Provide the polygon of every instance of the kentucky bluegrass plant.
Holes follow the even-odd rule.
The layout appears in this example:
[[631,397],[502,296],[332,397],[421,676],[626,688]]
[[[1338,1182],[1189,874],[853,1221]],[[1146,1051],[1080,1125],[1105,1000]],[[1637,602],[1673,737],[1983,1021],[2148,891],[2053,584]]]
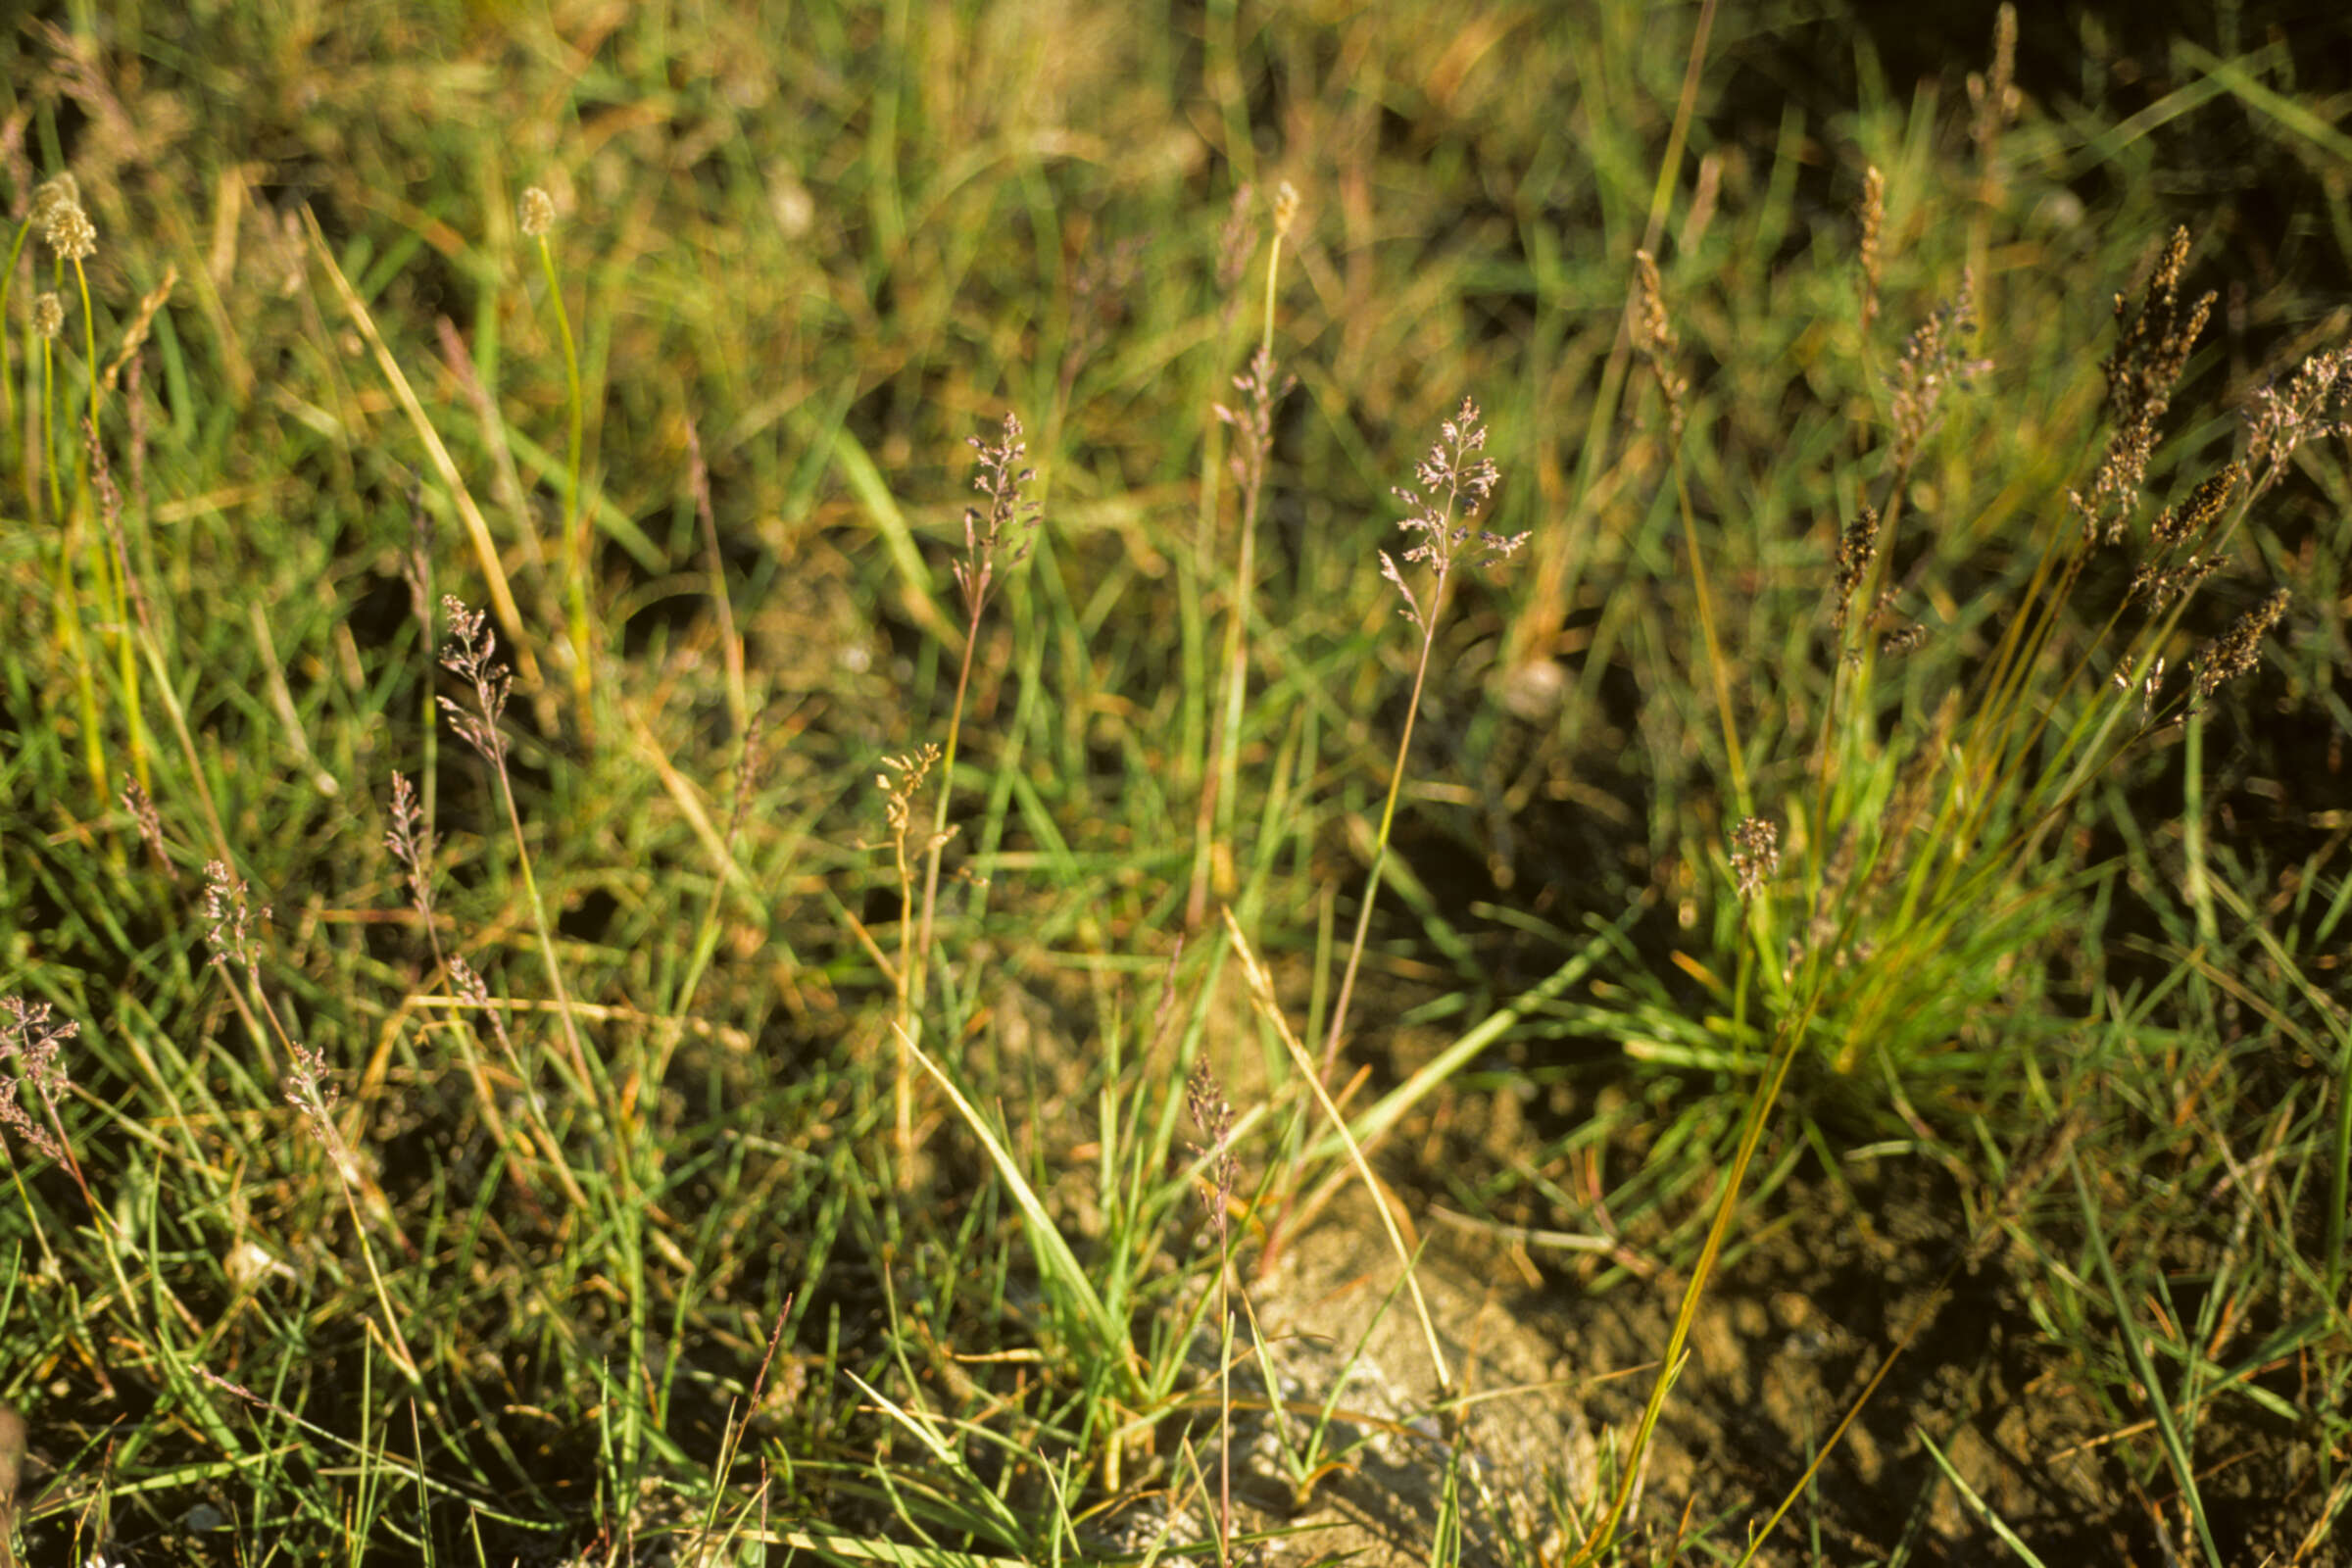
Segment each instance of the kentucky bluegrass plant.
[[[934,953],[935,922],[944,851],[956,832],[949,822],[954,779],[982,617],[1003,571],[1025,561],[1040,523],[1041,506],[1028,494],[1037,474],[1025,462],[1027,449],[1018,416],[1007,412],[997,443],[966,437],[979,465],[972,486],[988,499],[985,508],[966,507],[963,514],[964,550],[952,569],[966,610],[963,639],[944,744],[929,744],[892,764],[900,778],[879,780],[889,797],[891,829],[898,858],[902,900],[896,1037],[900,1043],[894,1101],[902,1184],[912,1180],[912,1043],[923,1033],[922,1013]],[[912,798],[934,763],[940,771],[930,829],[917,849],[924,865],[920,905],[914,900],[906,854]]]
[[[2013,921],[2031,923],[2057,889],[2040,860],[2044,846],[2098,778],[2200,710],[2229,679],[2251,668],[2260,640],[2286,609],[2278,594],[2187,656],[2191,680],[2165,686],[2162,666],[2197,586],[2213,569],[2256,496],[2232,462],[2132,539],[2141,482],[2163,415],[2212,298],[2184,306],[2179,293],[2189,243],[2177,232],[2134,311],[2118,300],[2119,338],[2106,363],[2111,436],[2086,492],[2049,496],[2035,565],[1974,680],[1891,746],[1878,740],[1879,680],[1933,632],[1909,618],[1888,581],[1905,478],[1948,390],[1985,371],[1960,344],[1975,333],[1965,295],[1915,332],[1895,368],[1889,483],[1879,501],[1863,501],[1841,543],[1831,611],[1838,661],[1800,816],[1794,902],[1756,901],[1752,973],[1776,1019],[1801,1018],[1835,1075],[1879,1071],[1900,1101],[1932,1082],[1952,1015],[1989,1001],[1999,969],[1987,957],[2015,944]],[[2096,620],[2079,614],[2072,603],[2087,572],[2127,550],[2131,579],[2120,603]]]
[[[1801,24],[1853,58],[1858,106],[1789,94],[1760,133],[1735,85],[1799,33],[1764,11],[1704,7],[1686,58],[1630,0],[1546,15],[1224,7],[1136,30],[1099,7],[754,11],[487,9],[453,29],[404,0],[358,0],[299,50],[257,50],[251,7],[43,24],[0,35],[0,187],[16,229],[0,316],[0,1395],[19,1560],[899,1564],[1683,1561],[1788,1555],[1774,1494],[1813,1508],[1817,1554],[2309,1560],[2341,1539],[2352,1033],[2331,987],[2352,910],[2335,789],[2351,343],[2328,314],[2324,221],[2278,240],[2250,204],[2193,242],[2154,193],[2226,187],[2160,139],[2230,109],[2267,180],[2332,146],[2310,43],[2082,38],[2057,78],[2006,8],[1981,78],[1893,82],[1859,15]],[[540,614],[508,581],[543,564],[513,453],[512,345],[546,316],[564,363],[560,535]],[[1489,1414],[1590,1399],[1593,1459],[1503,1454]],[[544,290],[520,289],[498,214],[517,168],[566,171],[563,267],[542,189],[515,209]],[[1021,581],[1015,668],[991,681],[988,613],[1038,537],[1044,469],[1055,527]],[[1410,461],[1386,436],[1452,407],[1399,496],[1406,539],[1382,550],[1376,492]],[[1833,1348],[1740,1317],[1751,1258]],[[1570,1370],[1498,1389],[1490,1335],[1526,1329]],[[917,540],[952,537],[960,624],[941,621]],[[1887,1342],[1854,1285],[1933,1283]],[[2072,301],[2131,274],[2102,362]],[[1370,782],[1384,789],[1367,865],[1332,869]],[[1789,1391],[1741,1408],[1703,1345]],[[1996,1348],[1972,1361],[1942,1316],[1967,1291]],[[1880,1439],[1872,1472],[1847,1464],[1829,1399]],[[1537,571],[1462,592],[1536,535]],[[1887,1170],[1932,1190],[1881,1224]],[[2066,1516],[2003,1517],[2063,1481]],[[1806,1392],[1850,1359],[1861,1397]],[[1348,1292],[1382,1314],[1341,1336]]]
[[[1959,1042],[2000,999],[2010,956],[2046,934],[2086,879],[2045,854],[2095,785],[2146,747],[2196,723],[2224,685],[2251,669],[2290,599],[2277,591],[2186,657],[2189,679],[2165,685],[2164,666],[2188,604],[2278,466],[2266,460],[2279,430],[2334,427],[2317,416],[2338,384],[2343,350],[2307,360],[2286,395],[2267,394],[2248,413],[2244,444],[2267,483],[2247,484],[2248,459],[2231,460],[2138,532],[2142,487],[2171,400],[2215,298],[2180,296],[2191,242],[2185,228],[2173,234],[2135,304],[2116,296],[2117,338],[2105,361],[2107,439],[2087,486],[2042,492],[2031,573],[1969,678],[1926,715],[1876,683],[1934,634],[1904,614],[1911,593],[1893,586],[1894,534],[1915,466],[1943,421],[1944,402],[1994,368],[1974,354],[1980,331],[1967,285],[1910,336],[1889,376],[1885,474],[1838,539],[1830,596],[1830,694],[1789,812],[1789,872],[1786,876],[1779,821],[1749,816],[1731,832],[1728,861],[1737,896],[1724,912],[1740,928],[1736,978],[1726,991],[1739,1067],[1753,1082],[1709,1225],[1636,1433],[1616,1498],[1591,1537],[1592,1550],[1606,1550],[1638,1482],[1642,1452],[1686,1362],[1688,1340],[1715,1264],[1737,1225],[1744,1179],[1793,1066],[1805,1061],[1847,1115],[1883,1099],[1914,1129],[1950,1114],[1940,1085],[1980,1092],[1985,1069]],[[1696,572],[1702,645],[1714,672],[1731,795],[1746,792],[1722,654]],[[2084,615],[2073,600],[2088,574],[2120,553],[2132,575],[2111,610]],[[2166,1422],[2166,1452],[2193,1507],[2196,1492],[2181,1440]],[[1679,432],[1683,388],[1661,368],[1670,432]],[[1679,446],[1674,461],[1687,540],[1697,542]],[[1654,299],[1656,272],[1643,258],[1642,295]],[[2200,1512],[2197,1530],[2211,1561],[2214,1544]]]

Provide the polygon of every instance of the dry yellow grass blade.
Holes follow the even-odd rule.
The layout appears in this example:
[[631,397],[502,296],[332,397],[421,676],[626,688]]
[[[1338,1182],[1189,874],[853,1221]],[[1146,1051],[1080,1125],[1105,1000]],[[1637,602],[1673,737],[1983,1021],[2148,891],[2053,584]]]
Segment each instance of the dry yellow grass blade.
[[401,405],[466,526],[487,585],[488,593],[519,674],[527,688],[539,687],[541,676],[506,573],[482,514],[395,359],[391,356],[366,307],[334,260],[313,212],[306,204],[302,216],[313,251],[332,283],[347,314],[369,346],[392,392]]
[[1273,1024],[1292,1058],[1346,1146],[1403,1268],[1404,1279],[1420,1322],[1443,1396],[1451,1396],[1451,1377],[1416,1276],[1412,1257],[1396,1223],[1386,1192],[1374,1176],[1344,1117],[1324,1087],[1312,1061],[1290,1027],[1275,999],[1270,980],[1228,906],[1222,912],[1230,937],[1242,961],[1256,1009]]

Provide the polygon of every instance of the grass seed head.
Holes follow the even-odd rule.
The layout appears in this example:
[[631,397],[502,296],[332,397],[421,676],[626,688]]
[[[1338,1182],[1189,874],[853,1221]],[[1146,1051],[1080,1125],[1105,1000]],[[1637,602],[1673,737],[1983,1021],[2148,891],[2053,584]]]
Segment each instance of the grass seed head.
[[57,1102],[71,1091],[70,1077],[59,1059],[61,1046],[79,1032],[77,1022],[51,1022],[52,1008],[48,1003],[27,1003],[14,994],[0,997],[0,1062],[9,1063],[5,1077],[0,1077],[0,1126],[22,1138],[26,1145],[51,1159],[62,1158],[63,1151],[54,1138],[23,1105],[20,1092],[28,1086],[42,1104],[53,1112]]
[[770,710],[763,708],[753,713],[747,726],[735,777],[734,794],[724,842],[731,846],[739,842],[753,800],[765,783],[772,760],[768,745],[771,720]]
[[78,180],[72,172],[62,172],[43,182],[36,188],[27,220],[37,227],[44,225],[53,212],[60,206],[79,206]]
[[1260,491],[1271,445],[1271,409],[1298,384],[1295,376],[1276,377],[1276,364],[1270,353],[1261,346],[1252,356],[1247,372],[1233,377],[1233,385],[1243,396],[1240,408],[1212,404],[1214,415],[1237,434],[1236,444],[1228,459],[1228,468],[1238,487],[1252,497]]
[[[1475,401],[1465,397],[1455,416],[1441,423],[1441,437],[1414,470],[1417,487],[1396,487],[1393,492],[1409,510],[1398,526],[1421,537],[1403,552],[1402,560],[1424,564],[1436,574],[1440,589],[1475,536],[1477,543],[1472,564],[1485,564],[1507,557],[1525,544],[1530,534],[1503,536],[1469,527],[1469,520],[1484,507],[1500,475],[1494,464],[1483,454],[1488,435]],[[1380,553],[1383,573],[1405,601],[1404,615],[1425,631],[1429,630],[1423,607],[1405,583],[1396,563],[1384,551]]]
[[258,967],[259,948],[253,929],[257,922],[268,921],[271,911],[267,905],[256,909],[251,904],[249,885],[235,875],[224,861],[216,860],[207,863],[203,908],[208,925],[207,940],[216,963],[237,965],[251,973]]
[[1907,622],[1885,633],[1881,638],[1880,651],[1883,656],[1897,656],[1913,651],[1925,643],[1929,634],[1928,629],[1922,622]]
[[471,610],[454,596],[444,596],[444,611],[449,623],[449,642],[440,662],[474,688],[475,706],[470,711],[445,696],[437,700],[459,735],[494,765],[503,765],[505,743],[499,725],[512,686],[512,671],[495,658],[496,636],[489,628],[487,612]]
[[2167,509],[2151,527],[2150,543],[2153,553],[2167,553],[2180,546],[2200,539],[2223,514],[2244,477],[2244,470],[2234,462],[2200,483],[2181,507]]
[[518,218],[520,229],[526,237],[535,238],[543,237],[553,229],[556,215],[554,203],[548,192],[541,187],[533,186],[523,191],[518,204]]
[[1848,621],[1854,596],[1867,574],[1876,553],[1881,514],[1876,509],[1865,505],[1841,533],[1837,556],[1836,600],[1833,612],[1833,629],[1841,635]]
[[2147,552],[2136,568],[2127,592],[2127,603],[2145,598],[2159,611],[2193,590],[2222,564],[2220,554],[2191,554],[2175,563],[2170,558],[2183,546],[2193,546],[2206,538],[2236,496],[2246,476],[2246,468],[2233,462],[2199,484],[2182,505],[2165,510],[2151,525]]
[[1974,113],[1972,135],[1982,159],[1988,165],[2001,132],[2016,116],[2023,98],[2013,81],[2019,23],[2014,5],[2003,3],[1996,13],[1991,65],[1984,75],[1971,73],[1966,82]]
[[1748,903],[1763,890],[1769,878],[1777,871],[1780,861],[1780,837],[1778,824],[1764,818],[1748,817],[1738,824],[1732,835],[1731,860],[1741,903]]
[[2352,421],[2325,416],[2328,408],[2352,396],[2352,344],[2307,357],[2283,389],[2273,383],[2262,387],[2250,398],[2244,417],[2249,435],[2245,465],[2258,489],[2266,488],[2278,478],[2301,442],[2314,437],[2352,434]]
[[60,261],[79,263],[95,252],[95,228],[77,201],[61,197],[51,202],[42,214],[40,224],[43,240]]
[[135,824],[139,837],[170,874],[171,868],[164,842],[160,813],[152,798],[135,776],[125,777],[119,801]]
[[2120,292],[2113,301],[2120,333],[2102,368],[2107,382],[2106,409],[2113,427],[2088,498],[2069,496],[2089,533],[2111,544],[2121,541],[2129,516],[2136,505],[2161,422],[2180,374],[2217,298],[2211,291],[2184,306],[2179,296],[2191,239],[2184,225],[2176,230],[2152,273],[2135,313]]
[[1882,268],[1882,240],[1885,211],[1885,175],[1875,165],[1865,171],[1860,217],[1858,258],[1864,285],[1860,317],[1861,325],[1867,330],[1878,315]]
[[930,770],[938,761],[943,752],[937,743],[927,743],[917,750],[896,757],[884,756],[874,783],[885,793],[886,821],[894,838],[903,845],[912,825],[912,804]]
[[[2160,656],[2152,663],[2144,679],[2137,683],[2140,703],[2140,721],[2143,726],[2152,722],[2156,702],[2162,687],[2167,662]],[[2116,690],[2128,697],[2135,689],[2129,662],[2115,670],[2113,681]]]
[[[501,1052],[512,1060],[514,1055],[514,1046],[505,1020],[505,1008],[495,1005],[486,982],[463,956],[453,956],[449,962],[452,991],[461,1002],[486,1019]],[[536,1100],[537,1091],[526,1089],[525,1094]]]
[[1035,478],[1035,469],[1021,465],[1026,453],[1022,424],[1015,414],[1006,413],[1001,440],[993,445],[973,436],[965,439],[978,455],[979,470],[972,483],[988,500],[987,508],[967,508],[964,515],[965,557],[955,564],[955,576],[965,597],[968,612],[976,623],[995,581],[1000,547],[1007,552],[1004,564],[1007,569],[1024,560],[1032,546],[1041,507],[1026,495],[1026,488]]
[[1240,1183],[1239,1165],[1230,1150],[1235,1114],[1210,1064],[1204,1055],[1197,1064],[1187,1084],[1187,1103],[1196,1126],[1208,1141],[1207,1146],[1193,1146],[1196,1156],[1208,1161],[1200,1195],[1223,1240],[1227,1225],[1229,1201]]
[[33,329],[40,338],[52,341],[57,338],[63,326],[64,311],[60,296],[53,291],[43,290],[34,298],[31,315]]
[[1964,386],[1989,368],[1989,361],[1969,358],[1966,352],[1979,327],[1974,313],[1973,275],[1963,270],[1959,293],[1935,311],[1909,338],[1893,371],[1890,410],[1894,431],[1894,467],[1906,470],[1928,434],[1936,427],[1943,395],[1954,385]]
[[292,1064],[282,1091],[289,1105],[310,1120],[314,1131],[331,1149],[340,1152],[336,1140],[328,1136],[326,1118],[339,1096],[323,1056],[317,1049],[299,1042],[288,1042]]
[[2201,706],[2225,683],[2251,669],[2258,659],[2261,641],[2284,614],[2291,598],[2285,590],[2278,590],[2261,605],[2243,614],[2229,630],[2215,639],[2194,658],[2194,696]]
[[1668,409],[1669,438],[1680,437],[1686,418],[1686,399],[1690,383],[1676,362],[1680,342],[1663,301],[1661,277],[1651,253],[1644,249],[1636,252],[1638,296],[1635,317],[1636,346],[1650,366]]
[[1287,238],[1299,211],[1300,197],[1293,184],[1286,179],[1279,184],[1272,203],[1272,217],[1276,238]]
[[2176,565],[2159,568],[2144,563],[2135,573],[2126,595],[2130,600],[2147,599],[2155,611],[2161,612],[2176,601],[2195,591],[2222,564],[2222,557],[2212,554],[2190,556]]
[[430,874],[434,854],[434,840],[430,827],[423,822],[416,790],[406,776],[396,771],[392,774],[392,796],[389,826],[384,840],[388,850],[406,871],[414,906],[424,919],[430,922],[432,902]]

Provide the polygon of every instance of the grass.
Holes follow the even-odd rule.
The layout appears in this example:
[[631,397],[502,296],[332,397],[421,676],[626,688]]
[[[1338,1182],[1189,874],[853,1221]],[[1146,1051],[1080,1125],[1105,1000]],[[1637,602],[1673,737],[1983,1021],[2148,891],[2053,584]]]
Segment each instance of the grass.
[[[0,182],[19,226],[7,278],[0,672],[0,1398],[25,1417],[28,1454],[0,1521],[29,1561],[685,1562],[1482,1561],[2328,1560],[2344,1550],[2352,1034],[2344,1007],[2345,468],[2339,98],[2320,37],[2135,34],[2037,15],[1943,43],[1759,5],[1655,16],[1639,6],[1306,17],[1215,4],[1139,28],[1105,10],[422,6],[380,2],[323,15],[76,9],[0,39]],[[1464,1297],[1535,1325],[1569,1368],[1505,1377]],[[1520,1474],[1507,1442],[1542,1410],[1592,1432]]]

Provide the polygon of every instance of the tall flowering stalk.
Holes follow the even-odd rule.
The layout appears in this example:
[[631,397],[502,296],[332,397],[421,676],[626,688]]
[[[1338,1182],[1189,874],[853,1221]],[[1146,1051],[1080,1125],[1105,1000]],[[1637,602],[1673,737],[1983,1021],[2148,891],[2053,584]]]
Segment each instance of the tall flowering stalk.
[[[84,645],[75,572],[75,556],[85,556],[88,577],[114,626],[122,627],[127,619],[122,585],[109,559],[104,538],[94,531],[85,538],[79,466],[74,462],[70,431],[78,423],[94,423],[99,377],[85,260],[96,253],[96,231],[80,201],[77,180],[69,172],[40,184],[9,257],[9,275],[28,236],[36,231],[52,255],[51,287],[36,296],[31,318],[40,360],[39,468],[46,475],[50,512],[63,525],[52,605],[60,639],[74,665],[84,755],[96,797],[108,800],[110,771],[88,653]],[[65,332],[68,269],[80,304],[86,389],[79,422],[60,416],[71,393],[58,387],[59,341]],[[130,639],[118,631],[121,675],[127,705],[135,711],[139,675]],[[144,783],[146,767],[133,717],[134,755]],[[27,512],[35,507],[34,474],[27,468]],[[74,504],[69,506],[67,478],[73,478]]]
[[1525,533],[1507,537],[1473,529],[1468,522],[1483,509],[1499,475],[1494,464],[1483,454],[1488,436],[1475,402],[1466,397],[1454,418],[1443,422],[1441,436],[1415,470],[1416,486],[1394,490],[1409,511],[1399,526],[1419,539],[1402,553],[1402,561],[1427,567],[1425,587],[1417,595],[1395,557],[1381,551],[1382,572],[1403,601],[1403,615],[1422,633],[1412,689],[1343,980],[1321,1054],[1320,1074],[1328,1084],[1346,1027],[1353,985],[1368,935],[1432,650],[1448,584],[1457,566],[1491,564],[1517,551],[1530,536]]
[[1042,508],[1026,494],[1036,470],[1026,466],[1023,427],[1016,414],[1006,413],[1001,439],[993,445],[967,436],[980,464],[973,487],[988,499],[985,507],[967,507],[964,516],[965,548],[953,572],[967,609],[967,626],[947,736],[940,753],[940,784],[927,853],[917,951],[911,976],[914,1000],[919,1002],[931,948],[943,848],[946,842],[952,781],[982,614],[996,586],[1000,565],[1007,570],[1025,559],[1033,543]]
[[[1249,663],[1248,622],[1256,572],[1255,545],[1266,468],[1272,446],[1272,409],[1296,382],[1279,374],[1272,340],[1282,247],[1298,217],[1301,199],[1287,180],[1280,185],[1272,205],[1273,230],[1269,244],[1260,340],[1246,372],[1232,378],[1240,397],[1234,405],[1212,404],[1214,416],[1233,432],[1228,467],[1241,503],[1234,579],[1224,653],[1224,674],[1198,820],[1195,867],[1187,905],[1187,929],[1198,927],[1204,920],[1211,883],[1223,895],[1233,884],[1232,829],[1238,791],[1238,765]],[[1236,220],[1244,210],[1237,200]]]

